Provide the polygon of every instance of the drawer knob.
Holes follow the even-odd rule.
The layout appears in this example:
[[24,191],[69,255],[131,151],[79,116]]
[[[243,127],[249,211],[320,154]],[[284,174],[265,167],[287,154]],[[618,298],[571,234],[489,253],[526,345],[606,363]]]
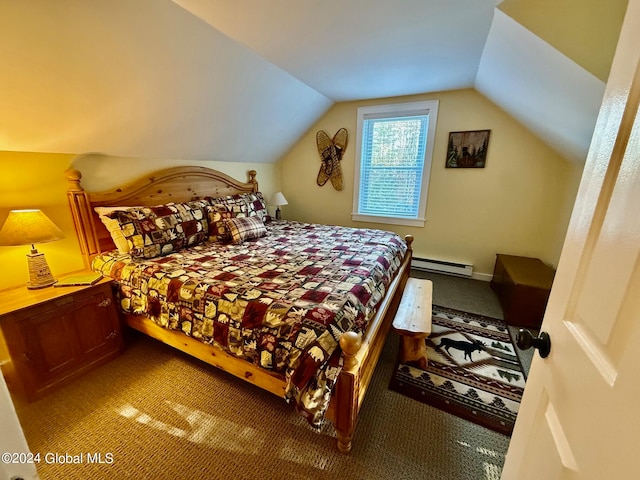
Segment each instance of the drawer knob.
[[98,307],[105,307],[109,306],[112,302],[112,301],[109,297],[98,304]]

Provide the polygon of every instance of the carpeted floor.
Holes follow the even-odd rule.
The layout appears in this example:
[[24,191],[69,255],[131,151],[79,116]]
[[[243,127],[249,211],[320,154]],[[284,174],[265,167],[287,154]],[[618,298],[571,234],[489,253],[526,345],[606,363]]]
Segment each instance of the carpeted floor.
[[[387,388],[398,353],[398,337],[390,334],[361,412],[352,452],[348,455],[338,454],[330,426],[320,433],[311,430],[282,400],[143,336],[137,336],[122,356],[36,402],[25,404],[16,399],[16,408],[32,453],[41,453],[43,460],[37,468],[42,479],[247,479],[412,479],[457,480],[498,479],[510,438],[406,397]],[[497,302],[487,283],[433,274],[435,303],[474,312],[466,303],[472,296],[477,313],[501,317]],[[80,463],[61,463],[66,458],[74,459]]]

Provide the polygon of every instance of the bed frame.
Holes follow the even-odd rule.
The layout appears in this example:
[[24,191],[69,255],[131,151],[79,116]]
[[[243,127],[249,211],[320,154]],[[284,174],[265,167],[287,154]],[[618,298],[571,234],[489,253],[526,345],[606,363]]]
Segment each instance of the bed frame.
[[[101,192],[86,192],[81,185],[81,172],[72,168],[65,172],[69,182],[68,199],[85,266],[89,267],[93,258],[99,253],[116,249],[110,235],[93,209],[97,206],[121,206],[154,205],[172,202],[185,202],[215,196],[258,191],[258,184],[255,170],[248,170],[248,182],[240,182],[220,172],[203,167],[188,166],[171,168],[159,171],[124,186]],[[405,238],[408,248],[406,256],[400,269],[363,337],[353,332],[345,332],[339,341],[344,359],[344,366],[335,385],[326,418],[332,421],[337,435],[337,449],[344,454],[350,451],[359,411],[386,338],[399,304],[410,270],[412,236],[408,234]],[[216,346],[205,344],[181,333],[163,328],[142,315],[124,314],[125,321],[131,327],[175,348],[283,398],[286,386],[284,377],[259,368],[243,359],[232,356]]]

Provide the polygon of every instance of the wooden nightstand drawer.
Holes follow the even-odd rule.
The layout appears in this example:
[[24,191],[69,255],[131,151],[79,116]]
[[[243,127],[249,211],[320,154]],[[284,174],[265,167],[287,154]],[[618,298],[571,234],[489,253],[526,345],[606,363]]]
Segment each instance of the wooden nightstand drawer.
[[30,401],[40,397],[50,390],[115,357],[121,352],[123,345],[119,318],[111,287],[111,282],[105,279],[95,285],[78,287],[47,288],[36,292],[22,288],[6,290],[0,293],[3,303],[0,313],[0,329],[10,361],[3,366],[3,372],[12,390],[22,394]]

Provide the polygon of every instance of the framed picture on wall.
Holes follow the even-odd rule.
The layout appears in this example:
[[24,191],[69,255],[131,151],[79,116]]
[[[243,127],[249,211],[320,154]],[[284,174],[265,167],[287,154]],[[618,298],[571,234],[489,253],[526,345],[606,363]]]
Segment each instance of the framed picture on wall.
[[450,132],[447,153],[446,168],[485,168],[489,140],[490,130],[476,130],[474,131]]

